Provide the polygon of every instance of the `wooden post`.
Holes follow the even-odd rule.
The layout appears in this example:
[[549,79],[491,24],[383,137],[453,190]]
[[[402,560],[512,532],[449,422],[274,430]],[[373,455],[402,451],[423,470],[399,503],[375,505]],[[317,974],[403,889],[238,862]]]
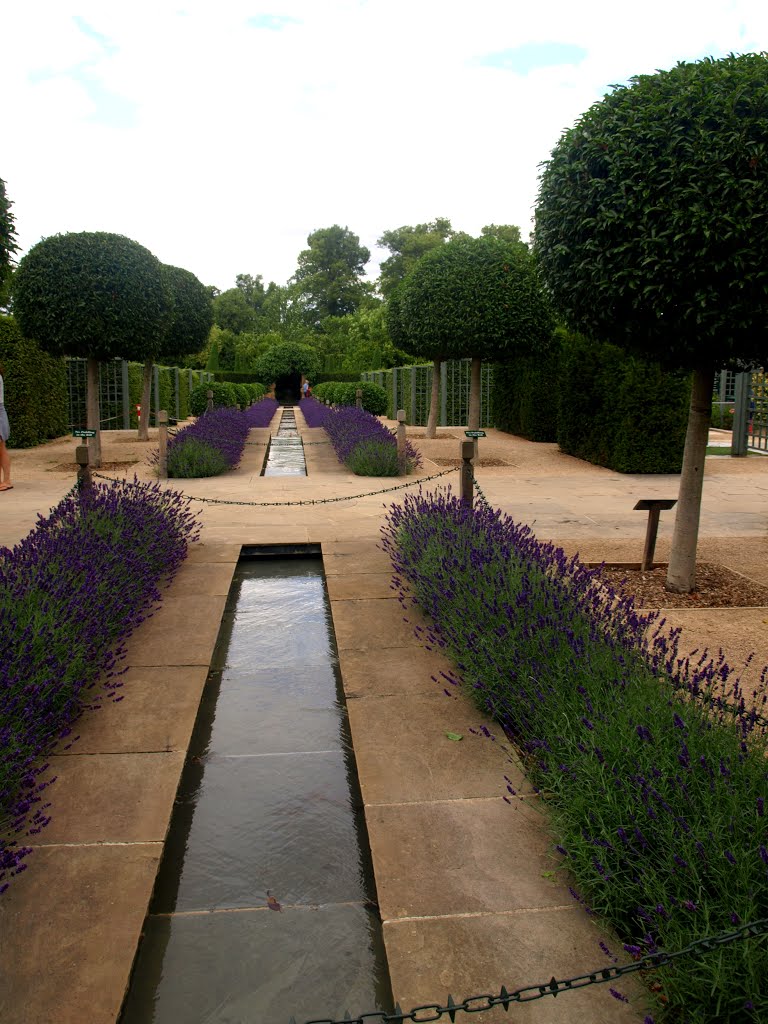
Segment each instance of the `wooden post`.
[[166,410],[160,410],[157,415],[158,425],[159,465],[159,479],[167,479],[168,475],[167,466],[167,432],[168,414]]
[[471,509],[473,506],[473,493],[474,489],[472,460],[475,452],[475,444],[472,440],[460,441],[460,452],[462,460],[460,486],[460,499],[462,503],[468,505]]
[[214,407],[213,404],[213,392],[210,388],[207,391],[207,412],[212,412]]
[[671,509],[676,503],[677,499],[642,499],[635,504],[634,510],[647,510],[649,514],[647,525],[644,549],[641,564],[641,571],[653,570],[655,549],[660,515],[660,511]]
[[356,392],[356,408],[361,409],[362,407],[362,389],[357,387]]
[[397,447],[398,475],[405,476],[407,469],[406,446],[406,434],[405,425],[406,415],[403,409],[397,411]]
[[76,450],[77,476],[77,483],[79,491],[92,486],[92,479],[89,461],[89,449],[87,445],[82,444],[77,446]]

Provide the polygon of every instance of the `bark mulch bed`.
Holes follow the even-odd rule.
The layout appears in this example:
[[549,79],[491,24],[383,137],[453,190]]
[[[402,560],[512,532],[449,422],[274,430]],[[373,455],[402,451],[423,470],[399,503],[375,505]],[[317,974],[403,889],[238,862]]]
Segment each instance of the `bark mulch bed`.
[[680,594],[669,591],[665,587],[667,571],[666,565],[642,572],[638,569],[603,567],[602,577],[614,586],[634,595],[637,607],[646,608],[754,607],[768,606],[768,587],[759,584],[719,564],[707,563],[696,563],[696,590],[689,594]]

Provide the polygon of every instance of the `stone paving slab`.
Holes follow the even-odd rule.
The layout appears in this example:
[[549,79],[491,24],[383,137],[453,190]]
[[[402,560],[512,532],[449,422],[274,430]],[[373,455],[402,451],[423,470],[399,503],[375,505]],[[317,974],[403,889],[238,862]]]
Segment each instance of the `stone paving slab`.
[[162,851],[162,843],[143,843],[134,845],[41,846],[29,857],[29,868],[4,895],[0,919],[0,1020],[9,1024],[113,1024],[118,1017]]
[[499,796],[482,799],[433,799],[427,802],[366,806],[366,815],[376,876],[378,897],[383,920],[444,916],[569,906],[572,902],[565,885],[544,876],[557,868],[559,859],[553,854],[544,809],[535,806],[538,798],[517,799],[508,804]]
[[406,646],[392,646],[372,652],[364,649],[344,649],[339,651],[339,658],[345,692],[348,699],[370,696],[414,695],[421,694],[433,696],[436,688],[440,693],[443,685],[450,685],[440,676],[441,672],[451,673],[451,664],[434,651],[430,652],[410,644]]
[[[506,792],[505,775],[510,776],[515,790],[531,792],[531,788],[519,767],[510,761],[502,743],[488,738],[479,731],[489,721],[465,700],[446,697],[437,683],[432,683],[433,690],[429,694],[386,696],[349,701],[348,710],[363,798],[366,804],[403,804],[436,800],[459,800],[478,797],[497,798]],[[448,733],[464,737],[458,740],[448,738]],[[409,649],[402,648],[403,659],[407,658]]]
[[[567,978],[611,965],[597,943],[604,938],[588,916],[576,906],[512,913],[388,921],[383,927],[391,975],[397,979],[397,996],[403,1007],[422,1005],[451,993],[455,1000],[486,993],[498,995],[503,984],[509,992],[530,985],[546,984],[551,977]],[[640,987],[623,983],[615,986],[621,993],[635,997],[629,1005],[612,998],[606,985],[594,986],[525,1004],[513,1004],[507,1014],[500,1008],[477,1015],[482,1024],[639,1024],[643,1016]],[[430,977],[432,996],[425,996],[424,978]]]
[[371,650],[391,646],[418,646],[419,642],[413,632],[413,617],[405,613],[398,600],[393,597],[388,599],[369,599],[332,601],[333,619],[337,645],[340,650],[351,649]]
[[330,598],[335,601],[348,600],[357,600],[361,598],[377,599],[393,597],[397,595],[397,590],[393,588],[391,571],[383,573],[337,573],[327,576],[327,587]]
[[163,599],[162,616],[156,614],[142,625],[140,634],[136,632],[127,642],[127,662],[132,666],[183,665],[209,665],[210,655],[215,643],[226,599],[224,595],[201,595],[195,592],[185,593],[184,576],[180,573],[174,584],[173,591]]
[[73,756],[55,756],[51,758],[51,770],[58,778],[49,793],[53,804],[52,822],[42,831],[36,845],[106,843],[164,842],[185,754],[182,750],[165,753],[77,754]]
[[[76,724],[75,733],[79,738],[68,751],[58,750],[63,757],[96,753],[161,752],[187,749],[207,674],[207,666],[183,666],[132,667],[121,677],[122,685],[116,693],[122,698],[117,702],[108,697],[99,709],[87,714]],[[160,705],[163,713],[157,714]]]

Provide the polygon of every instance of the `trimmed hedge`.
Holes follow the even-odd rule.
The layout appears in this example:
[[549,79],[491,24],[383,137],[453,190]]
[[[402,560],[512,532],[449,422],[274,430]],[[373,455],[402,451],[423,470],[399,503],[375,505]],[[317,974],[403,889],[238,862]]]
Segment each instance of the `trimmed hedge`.
[[207,393],[209,389],[213,392],[213,402],[214,408],[233,407],[238,404],[237,394],[232,384],[215,381],[211,381],[194,388],[190,394],[190,413],[194,416],[199,416],[207,411]]
[[689,374],[662,370],[659,364],[627,355],[618,346],[597,342],[561,329],[556,332],[555,346],[548,357],[514,359],[494,368],[493,416],[497,428],[536,441],[557,441],[563,453],[624,473],[643,474],[680,473],[690,398]]
[[500,430],[538,442],[554,442],[557,438],[559,379],[559,354],[555,352],[541,357],[520,357],[507,363],[494,366],[494,386],[492,394],[492,419],[495,426]]
[[356,393],[359,388],[362,393],[362,406],[364,410],[375,416],[385,415],[387,411],[387,395],[384,389],[375,383],[363,381],[357,378],[352,382],[346,382],[334,381],[322,382],[313,387],[313,396],[323,402],[327,400],[334,404],[342,406],[356,406]]
[[30,448],[49,439],[61,436],[67,432],[67,386],[66,365],[63,358],[52,356],[42,350],[35,341],[25,338],[12,317],[0,316],[0,361],[4,366],[5,403],[11,428],[9,448]]

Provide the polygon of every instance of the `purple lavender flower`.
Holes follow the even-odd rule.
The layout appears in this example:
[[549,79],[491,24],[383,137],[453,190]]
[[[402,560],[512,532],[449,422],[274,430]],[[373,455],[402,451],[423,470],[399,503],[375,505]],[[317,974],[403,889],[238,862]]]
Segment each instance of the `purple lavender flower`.
[[197,537],[200,528],[184,496],[156,485],[119,481],[97,485],[64,499],[46,518],[40,517],[36,528],[12,550],[0,548],[0,891],[6,890],[9,879],[24,869],[29,850],[22,840],[41,831],[50,820],[43,796],[56,779],[47,777],[45,759],[85,709],[98,706],[105,696],[112,697],[119,686],[125,640],[161,599],[160,581],[170,581],[186,555],[188,543]]

